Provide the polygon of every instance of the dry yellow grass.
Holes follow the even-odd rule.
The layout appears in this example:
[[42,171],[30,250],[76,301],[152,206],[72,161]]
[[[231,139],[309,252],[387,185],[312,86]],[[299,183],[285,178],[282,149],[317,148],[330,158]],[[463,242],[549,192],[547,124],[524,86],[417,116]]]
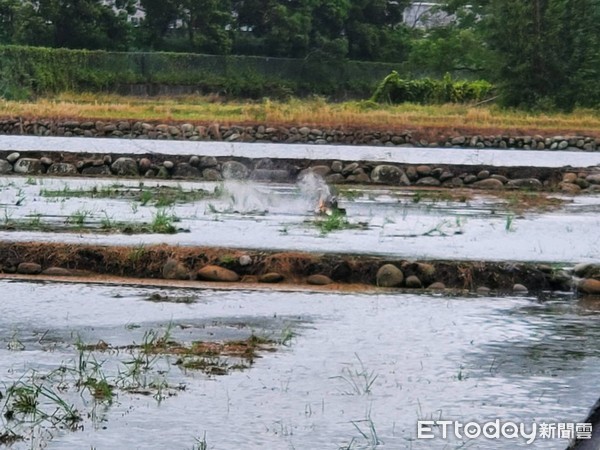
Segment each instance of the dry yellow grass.
[[308,125],[384,129],[431,129],[444,130],[449,133],[461,130],[488,132],[497,131],[542,132],[600,134],[600,111],[579,110],[569,114],[561,113],[545,114],[503,109],[493,106],[445,105],[426,105],[406,104],[393,106],[362,102],[329,103],[320,98],[306,99],[294,99],[283,102],[266,100],[255,102],[225,101],[216,97],[189,96],[176,98],[146,98],[101,94],[62,94],[53,98],[43,98],[30,102],[0,101],[0,117],[99,119],[131,119],[157,122],[164,121],[216,122],[226,124]]

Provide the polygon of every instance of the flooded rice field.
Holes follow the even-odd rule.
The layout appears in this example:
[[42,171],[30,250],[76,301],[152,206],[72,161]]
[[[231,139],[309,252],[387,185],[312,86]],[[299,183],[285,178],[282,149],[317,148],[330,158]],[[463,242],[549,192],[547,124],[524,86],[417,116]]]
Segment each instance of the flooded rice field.
[[[301,290],[289,284],[282,291],[241,285],[236,289],[197,284],[159,286],[112,284],[45,282],[26,281],[21,270],[20,280],[0,279],[0,445],[18,449],[114,449],[377,449],[516,448],[565,449],[568,439],[474,439],[452,436],[430,440],[417,439],[418,420],[509,421],[526,425],[583,421],[599,395],[594,383],[600,358],[600,302],[594,299],[537,290],[537,296],[487,296],[456,291],[360,290]],[[202,247],[379,256],[417,260],[500,261],[509,273],[521,262],[543,262],[548,271],[582,262],[597,262],[600,251],[600,194],[570,196],[548,192],[512,191],[492,192],[452,189],[329,186],[312,171],[296,184],[39,177],[0,176],[0,242],[41,242],[132,247],[133,255],[144,246],[163,243],[186,248]],[[141,154],[324,159],[550,168],[599,166],[600,153],[328,146],[291,145],[26,137],[0,137],[1,150]]]
[[[133,449],[196,448],[232,449],[353,448],[427,449],[446,448],[520,448],[565,449],[567,440],[538,439],[528,447],[524,440],[416,440],[416,420],[510,420],[528,423],[582,421],[599,393],[594,389],[600,352],[596,344],[600,336],[597,305],[583,304],[571,297],[452,298],[441,295],[300,293],[160,289],[114,286],[55,284],[0,281],[2,312],[0,316],[0,360],[3,424],[15,440],[12,448],[129,448]],[[181,350],[202,342],[249,342],[260,342],[250,359],[246,353],[206,352],[196,365],[181,363],[191,355]],[[207,365],[224,370],[203,370]]]
[[503,261],[583,262],[596,260],[600,250],[600,195],[570,196],[529,192],[505,192],[500,196],[462,191],[408,190],[389,188],[343,187],[338,192],[339,206],[347,212],[344,217],[318,217],[314,212],[322,192],[331,189],[316,177],[304,180],[296,185],[231,182],[226,183],[84,179],[71,178],[1,177],[0,182],[0,239],[11,241],[36,241],[119,245],[166,244],[277,250],[295,250],[396,256],[418,258]]

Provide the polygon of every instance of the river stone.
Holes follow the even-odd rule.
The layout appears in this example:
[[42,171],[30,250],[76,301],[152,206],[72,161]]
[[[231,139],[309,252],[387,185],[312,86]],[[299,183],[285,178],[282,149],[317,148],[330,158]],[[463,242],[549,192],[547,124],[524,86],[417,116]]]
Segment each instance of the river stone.
[[202,175],[201,171],[195,167],[185,162],[177,164],[173,173],[173,177],[190,178],[200,178]]
[[333,283],[333,282],[328,276],[320,274],[313,274],[315,275],[310,275],[306,280],[308,284],[315,285],[327,285]]
[[594,263],[582,263],[576,265],[573,269],[574,274],[578,277],[583,278],[600,278],[600,264]]
[[377,270],[376,278],[376,282],[377,286],[382,287],[394,287],[400,285],[404,280],[404,274],[399,268],[392,264],[385,264]]
[[120,157],[112,163],[111,168],[113,173],[119,176],[138,176],[139,174],[137,165],[136,161],[132,158],[124,157]]
[[568,172],[563,175],[563,177],[562,181],[565,182],[569,183],[573,183],[577,180],[578,176],[576,173]]
[[198,155],[192,155],[189,160],[189,164],[194,167],[198,167],[200,164],[200,157],[196,156]]
[[425,177],[429,176],[431,173],[431,167],[427,165],[420,165],[416,167],[416,171],[418,175],[418,176]]
[[233,271],[219,266],[213,265],[208,265],[197,271],[198,276],[201,280],[212,281],[230,282],[234,282],[239,281],[240,278],[238,274]]
[[504,184],[506,184],[509,180],[508,178],[502,175],[496,174],[492,174],[494,175],[490,175],[490,178],[499,180],[500,181]]
[[290,173],[288,170],[278,169],[256,169],[251,172],[250,179],[257,181],[276,182],[286,182],[290,180]]
[[81,173],[85,175],[111,175],[111,171],[109,166],[104,165],[102,166],[97,166],[87,167],[83,169]]
[[148,171],[152,167],[152,163],[150,159],[148,158],[141,158],[139,161],[139,169],[140,173],[144,173]]
[[442,183],[442,186],[451,187],[462,187],[464,183],[462,179],[458,177],[453,177],[452,179],[446,180]]
[[595,184],[600,184],[600,173],[595,173],[597,174],[592,174],[588,175],[585,179],[588,183]]
[[40,160],[32,158],[20,158],[14,165],[13,169],[15,173],[28,174],[40,174],[44,172],[44,167],[40,161]]
[[477,176],[478,180],[484,180],[490,177],[490,172],[487,170],[482,170],[478,172],[476,176]]
[[317,166],[310,167],[308,170],[313,172],[314,173],[323,177],[327,176],[331,172],[331,168],[329,166],[325,165],[315,165]]
[[189,273],[185,265],[173,258],[169,258],[163,266],[162,271],[163,278],[168,279],[184,280],[189,279]]
[[489,295],[491,291],[491,290],[489,287],[485,286],[479,286],[478,288],[477,286],[476,293],[479,295]]
[[527,288],[522,284],[516,283],[518,284],[514,284],[512,288],[513,293],[520,294],[525,294],[529,292]]
[[345,166],[342,170],[342,174],[344,175],[348,175],[353,173],[354,171],[355,170],[361,166],[356,162],[354,162]]
[[219,171],[215,169],[209,168],[207,168],[202,171],[202,177],[207,181],[220,181],[223,179]]
[[200,168],[210,168],[215,167],[219,164],[216,158],[212,156],[204,156],[200,158],[200,162],[199,164]]
[[578,290],[581,292],[592,295],[600,295],[600,280],[592,279],[582,279],[578,284]]
[[476,176],[472,174],[469,174],[465,176],[463,180],[464,182],[464,184],[471,184],[477,181],[478,180]]
[[417,263],[416,268],[417,273],[419,277],[423,282],[428,283],[432,282],[435,276],[436,269],[433,264],[425,263]]
[[53,164],[53,160],[51,158],[47,157],[42,157],[41,159],[40,157],[40,162],[45,166],[49,166]]
[[343,169],[343,163],[340,161],[333,161],[331,165],[331,168],[334,173],[341,173]]
[[567,182],[562,182],[558,185],[561,192],[569,194],[578,194],[581,190],[581,188],[577,185],[573,183]]
[[443,282],[434,282],[427,287],[428,290],[443,290],[447,288]]
[[378,165],[372,170],[371,175],[371,180],[376,183],[380,183],[394,185],[400,184],[399,183],[402,175],[404,174],[402,170],[395,166],[391,165],[387,165]]
[[58,267],[51,267],[46,269],[41,272],[42,275],[55,276],[73,276],[74,274],[69,270],[64,268]]
[[439,180],[442,182],[449,180],[453,178],[454,178],[454,174],[452,172],[448,171],[442,171],[442,172],[439,177]]
[[243,164],[239,162],[235,161],[228,161],[224,163],[221,170],[222,176],[225,180],[230,179],[236,180],[240,180],[248,178],[249,172],[248,168]]
[[242,266],[243,267],[252,264],[252,259],[249,255],[245,254],[239,257],[238,261],[241,267]]
[[170,161],[171,160],[167,160],[163,162],[163,167],[169,171],[173,169],[175,165],[174,162]]
[[512,187],[523,188],[536,189],[541,189],[543,186],[539,180],[535,178],[526,178],[522,179],[518,179],[510,180],[507,184],[507,186]]
[[69,174],[77,174],[78,172],[74,164],[66,163],[54,163],[47,169],[47,173],[50,174],[68,175]]
[[440,186],[441,182],[437,179],[433,177],[429,176],[426,177],[422,178],[421,178],[415,183],[416,185],[423,186]]
[[504,184],[500,180],[492,178],[488,178],[483,180],[477,181],[471,184],[472,187],[482,189],[502,189],[504,188]]
[[354,175],[350,175],[345,179],[350,182],[363,183],[369,183],[371,180],[369,176],[365,173],[361,173],[361,174]]
[[325,178],[325,182],[329,184],[338,184],[343,182],[346,180],[344,176],[342,174],[338,173],[332,173],[334,174],[327,175]]
[[275,272],[269,272],[258,277],[258,281],[262,283],[278,283],[284,280],[284,276],[279,273]]
[[421,280],[416,276],[412,275],[407,277],[405,283],[406,287],[411,288],[421,288],[422,286]]
[[0,174],[6,174],[11,173],[13,169],[11,164],[8,161],[4,160],[0,160]]
[[21,274],[37,274],[41,273],[42,269],[40,264],[34,263],[24,262],[19,264],[17,268],[17,272]]
[[14,153],[10,153],[6,158],[6,159],[9,163],[14,164],[20,157],[20,153],[16,152],[12,152]]

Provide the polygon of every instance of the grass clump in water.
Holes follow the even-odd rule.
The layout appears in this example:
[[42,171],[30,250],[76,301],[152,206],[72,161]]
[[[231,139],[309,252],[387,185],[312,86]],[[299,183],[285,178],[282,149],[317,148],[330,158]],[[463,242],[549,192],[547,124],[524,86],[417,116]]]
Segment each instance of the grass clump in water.
[[348,229],[353,227],[347,219],[345,215],[340,212],[334,209],[331,214],[317,220],[316,225],[319,229],[322,235],[328,234],[333,231],[344,229]]
[[150,225],[150,228],[153,233],[168,234],[173,234],[177,232],[177,228],[172,223],[180,220],[174,215],[169,213],[163,209],[159,209],[155,214],[153,220]]

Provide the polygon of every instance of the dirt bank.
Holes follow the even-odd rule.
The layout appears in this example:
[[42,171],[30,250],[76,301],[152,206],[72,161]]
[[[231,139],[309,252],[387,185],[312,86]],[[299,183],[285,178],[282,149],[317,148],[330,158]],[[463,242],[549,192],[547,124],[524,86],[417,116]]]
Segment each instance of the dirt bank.
[[[345,286],[381,286],[408,289],[462,289],[485,292],[487,288],[496,293],[518,293],[547,290],[571,290],[572,276],[561,267],[540,264],[450,261],[415,261],[344,255],[285,252],[246,251],[239,249],[163,246],[127,247],[86,246],[42,243],[14,243],[2,242],[0,246],[0,273],[68,277],[116,276],[144,279],[195,281],[225,283],[232,287],[242,283],[282,283],[301,286],[326,286],[334,284],[343,291]],[[391,264],[395,278],[387,276]]]

